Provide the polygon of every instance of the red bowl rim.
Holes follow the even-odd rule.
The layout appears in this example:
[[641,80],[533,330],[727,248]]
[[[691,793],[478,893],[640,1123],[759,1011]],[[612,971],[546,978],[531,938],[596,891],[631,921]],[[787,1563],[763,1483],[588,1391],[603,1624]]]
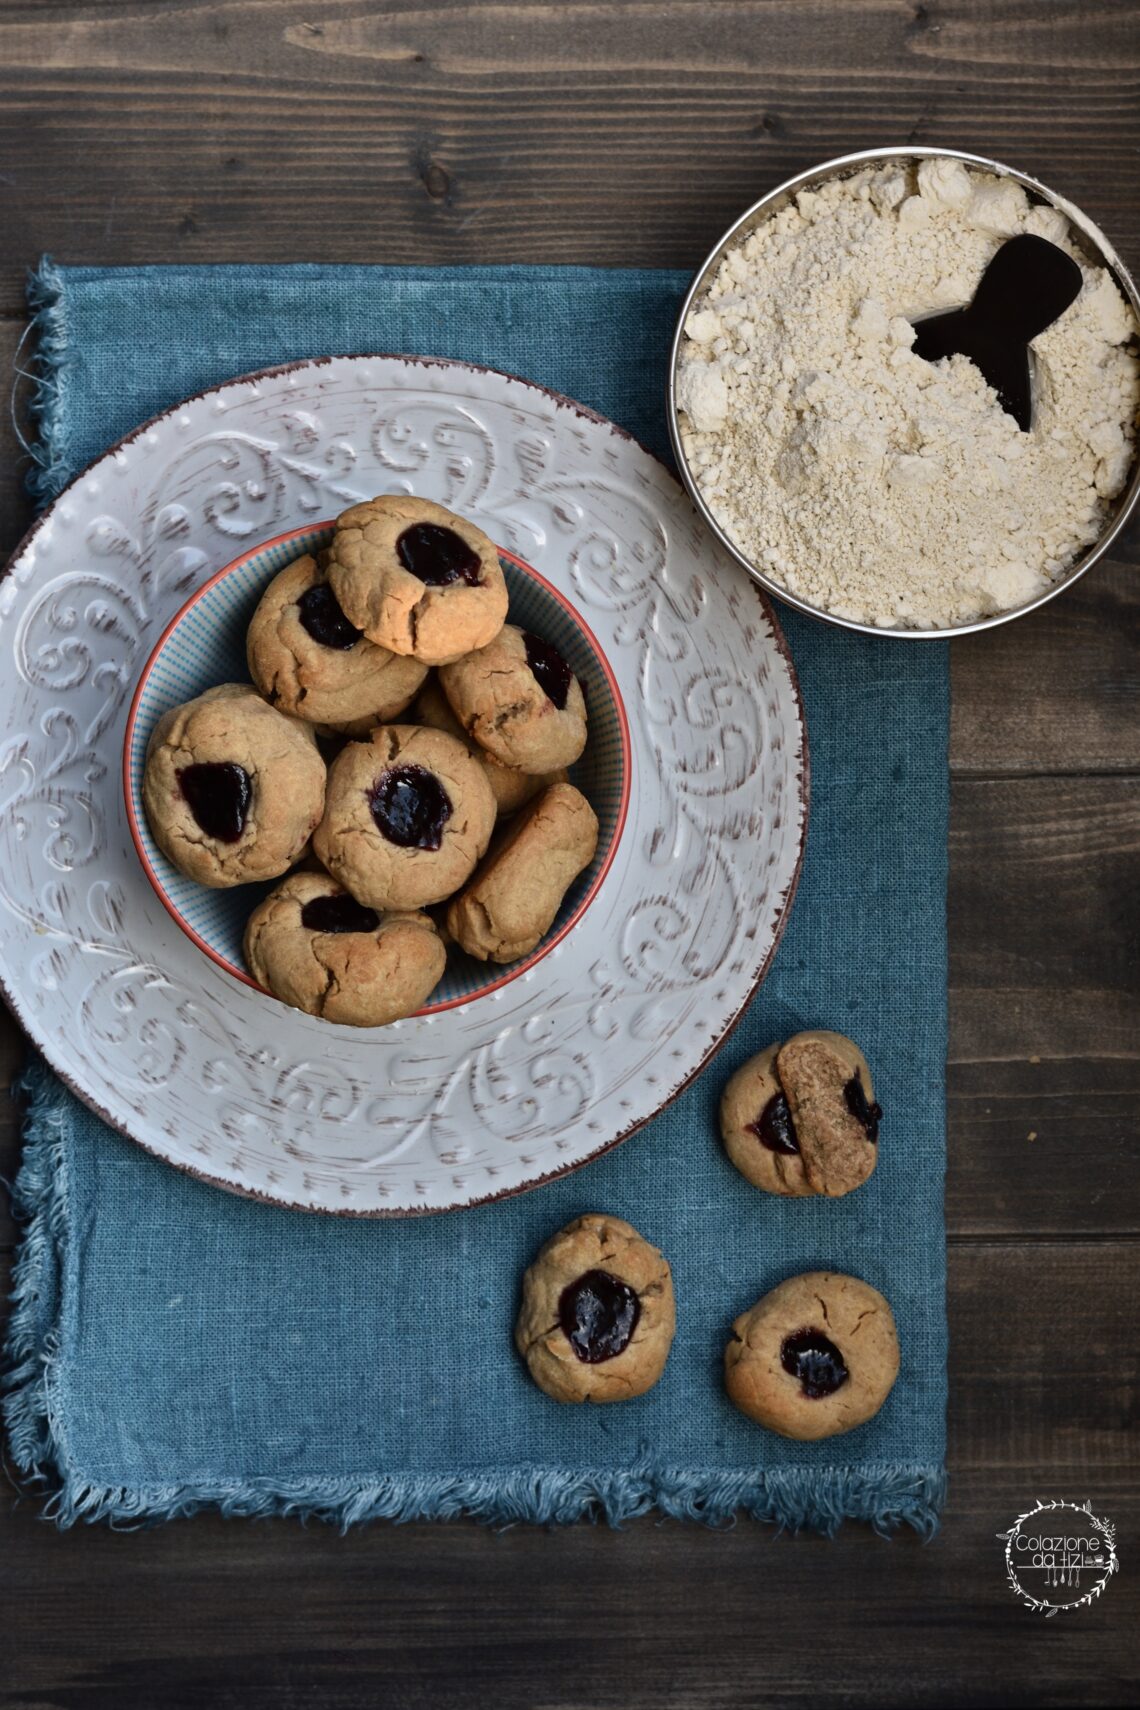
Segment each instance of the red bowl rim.
[[[141,699],[151,674],[173,631],[188,613],[211,589],[253,556],[335,525],[335,519],[313,522],[262,541],[235,557],[198,587],[169,620],[147,658],[129,705],[124,736],[122,767],[123,789],[128,827],[139,861],[158,899],[181,931],[221,970],[276,1002],[282,1002],[241,968],[230,962],[194,930],[172,903],[152,863],[141,834],[131,772],[133,738]],[[583,633],[599,661],[617,711],[622,757],[622,789],[615,829],[606,858],[574,912],[557,933],[498,979],[468,994],[425,1006],[406,1019],[437,1015],[474,1002],[506,987],[542,961],[577,925],[596,896],[613,863],[626,824],[631,791],[631,744],[627,713],[617,680],[596,635],[563,593],[527,561],[499,545],[498,554],[535,580],[565,609],[574,625]]]

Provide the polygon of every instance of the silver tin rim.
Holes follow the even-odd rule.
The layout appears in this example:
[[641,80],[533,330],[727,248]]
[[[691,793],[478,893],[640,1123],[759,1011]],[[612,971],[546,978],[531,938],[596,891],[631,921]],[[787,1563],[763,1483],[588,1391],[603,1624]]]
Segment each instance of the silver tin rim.
[[1061,211],[1084,238],[1095,261],[1109,270],[1140,321],[1140,294],[1131,273],[1097,225],[1075,205],[1033,177],[990,158],[958,150],[930,146],[902,145],[869,149],[834,158],[786,180],[749,207],[711,249],[697,271],[682,303],[669,355],[667,386],[667,420],[677,470],[700,516],[724,548],[760,586],[784,604],[826,623],[862,634],[912,640],[940,640],[998,627],[1033,612],[1068,589],[1109,552],[1127,525],[1140,499],[1140,454],[1135,458],[1129,485],[1117,499],[1104,531],[1064,577],[1028,603],[966,624],[940,628],[912,628],[869,625],[828,612],[801,599],[756,566],[724,532],[702,496],[688,464],[681,439],[676,396],[677,370],[685,323],[696,300],[707,290],[726,252],[764,220],[780,210],[796,192],[876,162],[911,162],[932,157],[956,160],[1018,182],[1040,200]]

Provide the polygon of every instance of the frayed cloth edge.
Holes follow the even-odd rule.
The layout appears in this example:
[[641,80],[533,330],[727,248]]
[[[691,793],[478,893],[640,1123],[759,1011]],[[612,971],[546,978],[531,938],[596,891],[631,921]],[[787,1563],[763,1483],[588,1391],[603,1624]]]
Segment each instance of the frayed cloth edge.
[[26,284],[26,298],[30,313],[28,333],[33,345],[28,368],[21,371],[31,388],[26,413],[36,432],[25,445],[31,464],[25,476],[25,487],[39,510],[57,496],[76,472],[70,466],[66,442],[66,427],[60,376],[69,355],[60,271],[49,257],[44,257],[37,268],[29,271]]

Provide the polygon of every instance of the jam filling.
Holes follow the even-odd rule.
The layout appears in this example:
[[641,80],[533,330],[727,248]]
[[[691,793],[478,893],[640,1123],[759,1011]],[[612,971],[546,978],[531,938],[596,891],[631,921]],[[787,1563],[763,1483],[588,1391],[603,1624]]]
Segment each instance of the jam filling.
[[348,651],[361,639],[362,632],[353,626],[346,617],[330,585],[326,583],[316,583],[304,592],[297,602],[302,626],[311,637],[320,645],[333,650]]
[[524,632],[527,665],[541,688],[558,710],[565,708],[572,675],[570,666],[558,649],[552,644],[528,632]]
[[879,1135],[879,1126],[883,1113],[879,1102],[869,1102],[861,1077],[857,1072],[845,1085],[844,1096],[848,1110],[864,1129],[868,1140],[873,1143],[877,1142]]
[[640,1317],[640,1302],[637,1292],[622,1280],[599,1268],[584,1273],[562,1291],[559,1302],[559,1322],[577,1358],[584,1363],[597,1364],[619,1355],[630,1342]]
[[802,1392],[808,1399],[820,1399],[837,1391],[849,1379],[849,1373],[839,1350],[829,1338],[817,1329],[806,1327],[785,1337],[781,1347],[781,1363],[785,1371],[800,1381]]
[[380,916],[375,910],[360,904],[348,893],[332,893],[309,899],[301,908],[301,922],[306,929],[323,933],[370,933],[376,931],[380,923]]
[[800,1153],[800,1148],[786,1097],[781,1090],[772,1096],[755,1122],[746,1125],[746,1131],[753,1133],[767,1149],[775,1153],[794,1155]]
[[199,827],[209,836],[221,842],[236,843],[242,837],[252,798],[252,785],[248,772],[236,762],[194,764],[180,770],[177,775],[181,793]]
[[402,567],[428,586],[443,587],[461,581],[473,587],[482,585],[480,557],[458,533],[444,526],[424,523],[414,525],[403,532],[396,541],[396,552]]
[[915,322],[914,353],[931,363],[960,353],[970,359],[997,394],[1001,408],[1014,417],[1023,432],[1031,430],[1032,398],[1029,344],[1067,310],[1082,289],[1082,274],[1079,265],[1061,249],[1035,234],[1023,233],[1004,242],[988,265],[969,306]]
[[369,800],[373,820],[384,837],[396,846],[435,851],[441,847],[444,825],[453,812],[452,803],[442,784],[434,774],[417,763],[394,767],[383,773],[371,793]]

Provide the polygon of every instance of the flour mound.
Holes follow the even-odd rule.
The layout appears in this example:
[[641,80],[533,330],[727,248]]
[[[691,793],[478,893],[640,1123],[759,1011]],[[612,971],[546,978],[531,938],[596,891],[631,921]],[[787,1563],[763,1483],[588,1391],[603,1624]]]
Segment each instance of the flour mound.
[[[1111,500],[1124,489],[1133,460],[1140,389],[1136,318],[1108,272],[1086,260],[1063,214],[1031,203],[1020,185],[943,159],[926,159],[914,169],[891,163],[804,192],[726,255],[710,288],[687,319],[677,378],[684,450],[700,491],[726,534],[777,582],[815,606],[859,622],[892,627],[946,627],[1023,605],[1055,583],[1101,531]],[[987,264],[1006,237],[1032,231],[1065,249],[1081,265],[1084,286],[1071,308],[1034,342],[1032,431],[1023,433],[971,362],[960,355],[931,365],[913,353],[913,320],[969,303]]]

